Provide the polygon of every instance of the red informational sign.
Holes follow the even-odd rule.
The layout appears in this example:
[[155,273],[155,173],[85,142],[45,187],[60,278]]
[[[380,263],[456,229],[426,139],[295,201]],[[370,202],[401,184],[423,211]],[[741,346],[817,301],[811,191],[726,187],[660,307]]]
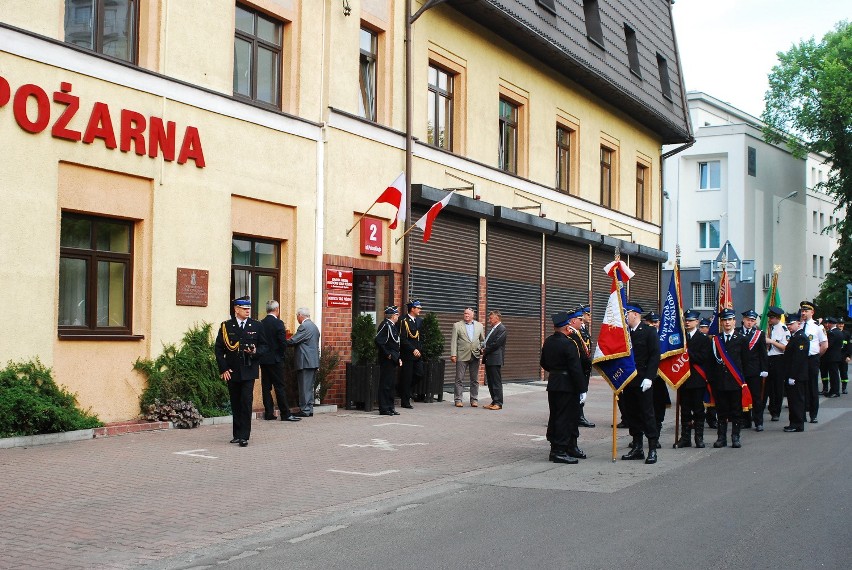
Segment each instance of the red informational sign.
[[327,307],[348,308],[352,308],[352,298],[351,294],[333,294],[329,293],[327,296]]
[[344,270],[330,269],[326,268],[326,290],[343,291],[353,291],[353,270]]
[[379,219],[368,217],[364,217],[361,221],[360,244],[360,250],[362,255],[380,256],[383,252],[384,221]]

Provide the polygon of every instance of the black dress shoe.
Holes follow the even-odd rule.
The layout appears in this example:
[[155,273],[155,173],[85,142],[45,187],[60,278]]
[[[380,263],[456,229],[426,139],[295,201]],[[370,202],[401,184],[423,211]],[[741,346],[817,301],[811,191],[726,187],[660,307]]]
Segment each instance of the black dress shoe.
[[574,458],[563,452],[556,453],[552,452],[549,455],[549,461],[556,463],[569,464],[576,464],[579,462],[578,459]]
[[312,417],[313,415],[313,413],[312,412],[306,413],[302,411],[298,412],[299,413],[293,414],[297,417],[302,418]]
[[401,414],[395,410],[390,410],[391,414],[397,416]]
[[581,417],[578,423],[579,426],[589,428],[593,428],[597,425],[595,423],[591,422],[584,417]]
[[229,441],[231,442],[228,443],[240,443],[241,440],[239,438],[235,438]]
[[630,452],[626,454],[621,457],[622,460],[640,460],[645,458],[644,450],[639,446],[635,446],[637,447],[632,448]]
[[296,416],[292,414],[289,415],[281,418],[281,421],[285,421],[296,422],[301,421],[301,418]]
[[837,398],[841,395],[834,393],[828,395],[828,398]]
[[762,425],[756,425],[755,427],[755,431],[759,432],[763,432],[764,430],[764,426]]
[[647,464],[655,464],[657,461],[657,453],[655,448],[651,448],[648,453],[648,455],[644,462]]
[[773,415],[772,417],[771,415],[770,421],[776,422],[779,421],[779,416]]
[[380,411],[379,414],[382,415],[388,415],[390,416],[394,415],[392,411]]
[[800,428],[789,425],[783,428],[783,431],[788,433],[795,432],[803,432],[805,428]]
[[263,419],[266,420],[276,420],[277,418],[273,415],[264,415]]
[[404,408],[409,409],[413,409],[413,407],[410,403],[408,404],[402,404],[401,407]]
[[625,429],[629,426],[623,420],[616,425],[616,428],[621,429]]
[[241,440],[243,439],[239,440],[239,446],[242,447],[247,447],[248,445],[248,441],[246,440]]
[[586,459],[587,455],[578,447],[570,448],[565,451],[568,456],[579,459]]
[[810,421],[810,423],[814,424],[818,423],[818,420],[815,418],[811,418]]

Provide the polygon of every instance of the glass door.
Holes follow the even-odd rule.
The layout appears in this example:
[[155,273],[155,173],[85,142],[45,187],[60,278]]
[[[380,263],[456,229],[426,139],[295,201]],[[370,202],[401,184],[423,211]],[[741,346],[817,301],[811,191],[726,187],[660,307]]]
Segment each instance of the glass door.
[[362,271],[354,270],[353,318],[366,314],[371,316],[376,325],[384,318],[384,310],[386,306],[393,304],[393,272]]

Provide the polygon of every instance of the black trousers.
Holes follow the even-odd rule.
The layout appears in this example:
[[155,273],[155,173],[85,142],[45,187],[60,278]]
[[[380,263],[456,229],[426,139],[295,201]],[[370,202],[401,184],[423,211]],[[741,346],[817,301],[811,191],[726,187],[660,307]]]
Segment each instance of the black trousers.
[[839,371],[841,383],[845,385],[848,381],[848,363],[844,358],[839,364]]
[[549,417],[546,436],[551,445],[551,451],[565,451],[573,438],[579,437],[579,395],[571,392],[548,391]]
[[503,391],[501,365],[485,365],[485,371],[487,384],[492,402],[492,404],[496,404],[503,405]]
[[659,435],[654,411],[653,398],[653,388],[643,392],[638,384],[632,387],[637,380],[635,378],[620,395],[619,400],[623,400],[623,412],[629,428],[629,432],[634,438],[645,436],[649,439],[657,439]]
[[835,394],[840,395],[840,362],[827,362],[823,364],[827,374],[823,376],[823,381],[827,376],[829,383],[829,394],[831,395]]
[[284,367],[283,363],[278,363],[267,365],[261,365],[261,374],[262,396],[265,418],[274,418],[274,404],[272,396],[273,389],[275,393],[275,399],[278,403],[279,417],[284,418],[291,414],[289,405],[286,398],[286,392],[284,382]]
[[239,381],[232,380],[227,382],[232,412],[233,421],[232,428],[233,438],[238,439],[248,440],[250,436],[251,426],[251,420],[255,380]]
[[418,367],[418,360],[411,356],[403,359],[402,368],[399,380],[399,393],[402,406],[410,405],[412,387],[417,369],[422,368],[422,364]]
[[805,409],[810,415],[812,419],[816,418],[819,410],[820,374],[820,370],[819,355],[810,355],[808,358],[808,378],[806,383],[804,396],[805,400]]
[[704,394],[706,388],[702,387],[689,388],[681,387],[678,391],[681,414],[681,425],[687,426],[691,423],[693,427],[698,426],[702,426],[705,419]]
[[716,402],[717,417],[719,422],[726,421],[733,424],[741,425],[742,411],[742,389],[723,391],[718,390],[714,391],[714,395]]
[[397,360],[382,360],[380,364],[380,377],[378,395],[380,413],[394,410],[394,387],[397,377],[399,365]]
[[765,393],[764,379],[759,376],[750,376],[745,379],[752,397],[752,409],[748,412],[744,412],[750,414],[747,423],[753,422],[755,426],[763,425],[764,401],[763,396]]
[[805,418],[805,405],[807,385],[798,379],[792,387],[785,381],[786,394],[788,403],[789,415],[789,426],[797,428],[804,428]]
[[665,418],[666,409],[672,405],[667,383],[660,377],[656,377],[653,381],[652,389],[653,395],[653,404],[655,420],[658,425],[663,423]]
[[768,411],[772,417],[780,417],[782,409],[782,405],[785,392],[784,387],[787,379],[783,365],[783,355],[777,355],[768,357],[768,370],[769,374],[766,384],[766,391],[764,403],[768,399]]

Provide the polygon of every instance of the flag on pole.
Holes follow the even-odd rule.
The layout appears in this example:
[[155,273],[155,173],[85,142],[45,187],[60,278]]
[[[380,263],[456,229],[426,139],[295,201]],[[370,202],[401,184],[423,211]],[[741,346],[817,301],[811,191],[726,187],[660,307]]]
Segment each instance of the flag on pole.
[[[768,336],[770,333],[770,326],[768,320],[768,314],[770,307],[783,307],[778,289],[778,270],[781,266],[776,266],[772,274],[771,279],[770,287],[766,297],[760,323],[760,329],[765,331]],[[784,323],[785,319],[784,315],[781,315],[781,322]]]
[[405,173],[401,173],[385,190],[376,201],[376,203],[385,203],[393,205],[397,208],[397,213],[389,228],[394,230],[399,222],[405,223],[406,213],[405,209],[406,199],[406,186]]
[[676,261],[663,307],[663,312],[659,334],[661,358],[658,373],[675,391],[690,375],[689,357],[686,346],[686,338],[683,318],[680,283],[679,265]]
[[718,335],[719,331],[719,321],[718,316],[722,309],[729,308],[733,308],[733,302],[728,273],[727,272],[727,264],[725,263],[719,285],[717,304],[708,332],[709,335]]
[[414,225],[422,229],[423,231],[423,241],[427,242],[430,238],[433,224],[440,211],[449,203],[455,191],[451,191],[445,198],[440,201],[435,203]]
[[612,279],[611,291],[603,320],[601,324],[593,359],[593,364],[608,382],[616,394],[620,393],[636,375],[636,368],[628,329],[625,317],[624,306],[626,302],[625,284],[634,274],[624,262],[617,260],[607,265],[604,270]]

